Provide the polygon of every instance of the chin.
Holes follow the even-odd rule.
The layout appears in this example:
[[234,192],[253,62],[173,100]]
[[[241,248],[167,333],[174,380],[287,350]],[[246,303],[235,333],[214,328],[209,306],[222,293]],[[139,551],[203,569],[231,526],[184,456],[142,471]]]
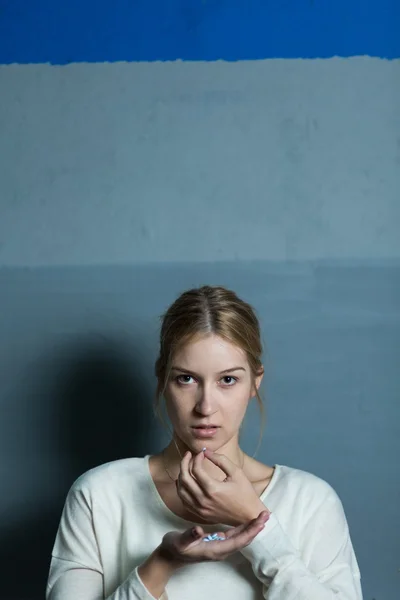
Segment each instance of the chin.
[[218,452],[225,444],[212,439],[199,439],[197,440],[191,440],[188,446],[191,451],[197,454],[205,448],[214,452]]
[[184,446],[186,448],[193,454],[197,454],[205,448],[209,449],[213,451],[217,451],[221,444],[215,440],[207,438],[208,439],[197,439],[190,436],[178,436],[180,441]]
[[204,447],[214,452],[217,452],[227,444],[229,440],[225,439],[216,439],[212,437],[206,438],[197,438],[193,436],[191,432],[184,431],[181,433],[175,432],[176,440],[179,446],[182,446],[187,449],[193,454],[197,454],[201,452]]

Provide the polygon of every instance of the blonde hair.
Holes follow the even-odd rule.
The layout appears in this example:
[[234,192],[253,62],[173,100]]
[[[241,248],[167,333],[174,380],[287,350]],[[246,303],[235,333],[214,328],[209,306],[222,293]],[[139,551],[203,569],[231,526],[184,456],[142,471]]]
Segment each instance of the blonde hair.
[[[251,371],[254,385],[256,377],[263,373],[262,356],[262,346],[259,323],[254,310],[250,305],[242,300],[232,291],[220,286],[201,286],[203,287],[188,290],[179,296],[162,317],[159,355],[155,364],[155,372],[158,382],[154,407],[156,416],[165,424],[160,409],[160,401],[164,395],[170,374],[173,357],[178,349],[199,335],[214,334],[239,347],[245,352]],[[262,437],[265,414],[262,399],[255,385],[255,393],[261,414],[261,423],[259,440],[255,454],[257,453]]]

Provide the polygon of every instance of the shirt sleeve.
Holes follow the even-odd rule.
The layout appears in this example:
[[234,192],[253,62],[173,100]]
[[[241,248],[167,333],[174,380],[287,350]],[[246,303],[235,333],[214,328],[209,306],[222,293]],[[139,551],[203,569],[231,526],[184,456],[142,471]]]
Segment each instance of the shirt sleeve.
[[264,585],[264,599],[269,600],[345,600],[362,600],[362,593],[359,570],[349,534],[348,526],[341,502],[337,494],[332,494],[308,521],[305,525],[301,539],[300,550],[296,549],[282,527],[275,513],[271,513],[270,518],[265,527],[250,544],[240,552],[251,562],[254,574]]
[[46,592],[46,600],[156,600],[149,592],[140,579],[137,568],[133,569],[128,577],[112,594],[105,598],[104,594],[103,569],[93,521],[92,502],[89,491],[75,483],[68,493],[63,510],[52,554]]

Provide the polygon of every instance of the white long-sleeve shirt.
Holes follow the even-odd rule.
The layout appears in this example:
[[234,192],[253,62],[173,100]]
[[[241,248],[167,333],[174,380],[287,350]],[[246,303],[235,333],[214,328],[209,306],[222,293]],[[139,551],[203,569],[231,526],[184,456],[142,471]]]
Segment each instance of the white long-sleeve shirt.
[[[247,547],[223,561],[189,564],[176,572],[168,582],[165,596],[170,600],[205,600],[210,594],[224,600],[362,600],[360,574],[341,501],[331,486],[321,478],[304,471],[276,464],[273,476],[261,499],[272,513],[265,527]],[[164,534],[170,530],[184,531],[194,524],[176,515],[166,506],[158,492],[149,470],[149,454],[142,458],[131,458],[111,462],[88,471],[75,481],[67,496],[53,550],[47,587],[46,600],[154,600],[138,576],[138,568],[160,543]],[[206,532],[229,529],[229,526],[203,526]]]

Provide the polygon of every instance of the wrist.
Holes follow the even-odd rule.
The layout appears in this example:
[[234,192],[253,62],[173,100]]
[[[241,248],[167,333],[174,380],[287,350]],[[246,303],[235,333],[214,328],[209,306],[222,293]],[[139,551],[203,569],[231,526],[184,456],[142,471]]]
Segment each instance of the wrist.
[[177,570],[185,566],[185,562],[181,561],[174,557],[168,549],[164,548],[162,544],[159,545],[153,553],[155,562],[163,569],[167,572],[171,572],[172,574]]
[[265,506],[261,500],[257,504],[252,507],[248,508],[244,513],[241,520],[240,524],[242,524],[257,518],[260,514],[261,512],[265,512],[266,510],[270,515],[270,513],[269,509]]
[[152,553],[138,568],[137,572],[142,583],[151,594],[158,598],[163,594],[166,585],[171,577],[177,569],[183,566],[171,557],[167,556],[163,549],[159,546]]

